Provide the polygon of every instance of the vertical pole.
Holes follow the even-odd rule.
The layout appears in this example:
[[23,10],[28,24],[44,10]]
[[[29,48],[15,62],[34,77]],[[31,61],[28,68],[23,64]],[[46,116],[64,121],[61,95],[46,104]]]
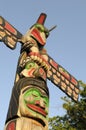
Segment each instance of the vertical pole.
[[48,37],[48,30],[44,27],[44,23],[47,15],[42,13],[39,17],[36,23],[30,29],[21,39],[21,43],[22,43],[20,55],[18,62],[16,74],[15,78],[14,85],[12,92],[11,98],[8,111],[6,120],[5,129],[3,130],[48,130],[48,116],[49,98],[49,91],[47,85],[47,72],[49,67],[48,62],[48,57],[44,48],[42,47],[44,46],[46,42],[46,38]]
[[39,50],[39,52],[29,52],[28,45],[27,43],[26,45],[22,46],[21,52],[18,63],[17,69],[16,76],[13,89],[8,111],[7,116],[5,128],[5,130],[48,130],[48,116],[49,98],[49,93],[46,80],[47,71],[46,66],[47,62],[44,58],[45,54],[41,54]]

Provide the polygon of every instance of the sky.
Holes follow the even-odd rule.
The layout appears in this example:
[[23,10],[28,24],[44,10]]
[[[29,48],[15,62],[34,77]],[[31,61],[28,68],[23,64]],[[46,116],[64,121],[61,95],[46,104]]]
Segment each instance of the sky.
[[[82,80],[85,84],[86,82],[86,52],[86,0],[34,0],[36,1],[30,0],[13,0],[15,1],[10,0],[6,1],[7,0],[0,0],[0,15],[2,16],[18,30],[23,34],[25,34],[28,29],[34,24],[39,16],[42,12],[47,14],[47,18],[45,22],[45,26],[49,29],[50,28],[54,25],[57,25],[57,28],[50,33],[50,35],[47,40],[45,47],[47,49],[47,53],[58,63],[62,66],[69,72],[78,80]],[[20,43],[17,43],[16,49],[12,50],[6,47],[2,41],[0,44],[0,74],[1,72],[0,81],[0,130],[3,130],[5,122],[9,104],[12,89],[14,82],[17,64],[18,59],[20,52]],[[58,88],[49,81],[48,80],[48,84],[50,95],[50,102],[49,113],[49,117],[52,117],[58,115],[62,116],[65,112],[63,108],[62,107],[63,102],[61,98],[65,96],[65,94]]]

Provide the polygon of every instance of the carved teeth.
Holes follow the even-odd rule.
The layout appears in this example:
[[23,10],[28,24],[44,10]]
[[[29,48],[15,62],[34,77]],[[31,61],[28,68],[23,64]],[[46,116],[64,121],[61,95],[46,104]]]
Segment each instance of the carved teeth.
[[36,56],[35,55],[33,59],[34,59],[36,62],[38,57]]
[[47,64],[43,67],[47,70],[48,70],[49,66]]
[[39,62],[42,63],[42,59],[40,58],[38,58]]
[[47,63],[45,62],[47,61],[45,61],[40,57],[36,55],[32,55],[30,56],[32,60],[33,60],[42,67],[47,71],[49,67]]
[[30,55],[31,59],[33,59],[34,61],[34,56],[32,54],[31,57]]
[[41,64],[44,68],[45,64],[46,66],[45,62],[41,62],[43,63]]
[[40,65],[40,59],[41,58],[37,57],[37,60]]

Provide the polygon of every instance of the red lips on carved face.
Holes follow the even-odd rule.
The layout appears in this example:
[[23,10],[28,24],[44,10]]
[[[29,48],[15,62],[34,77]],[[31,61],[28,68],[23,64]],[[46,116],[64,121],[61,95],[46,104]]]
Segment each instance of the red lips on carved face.
[[42,32],[40,32],[36,29],[35,28],[31,31],[31,35],[42,45],[45,45],[45,41],[43,39],[40,34]]
[[40,113],[41,114],[45,117],[47,116],[47,114],[44,109],[39,106],[32,104],[27,104],[27,107],[35,111],[36,112]]

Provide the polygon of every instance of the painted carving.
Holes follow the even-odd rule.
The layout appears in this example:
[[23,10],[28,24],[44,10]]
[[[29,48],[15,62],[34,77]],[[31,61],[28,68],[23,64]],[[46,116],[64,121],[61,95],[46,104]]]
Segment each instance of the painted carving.
[[47,79],[48,79],[63,91],[70,97],[74,100],[77,101],[79,93],[79,85],[77,80],[68,72],[61,66],[54,61],[47,53],[46,48],[45,50],[44,46],[46,43],[46,39],[47,39],[50,33],[56,26],[52,27],[51,29],[47,29],[44,25],[45,20],[46,18],[46,14],[42,13],[39,17],[37,21],[29,30],[25,35],[23,35],[18,31],[2,17],[0,17],[0,41],[4,42],[6,46],[12,49],[15,49],[17,41],[21,43],[21,47],[20,56],[18,62],[16,74],[10,102],[8,111],[4,130],[48,130],[48,123],[49,95],[49,91],[47,85]]

